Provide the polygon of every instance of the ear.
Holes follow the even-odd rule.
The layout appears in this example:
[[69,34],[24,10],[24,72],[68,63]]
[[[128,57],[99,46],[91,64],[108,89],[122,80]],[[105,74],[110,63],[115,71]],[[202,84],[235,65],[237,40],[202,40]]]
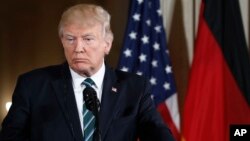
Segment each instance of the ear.
[[108,55],[111,49],[113,40],[110,38],[106,38],[105,43],[105,54]]

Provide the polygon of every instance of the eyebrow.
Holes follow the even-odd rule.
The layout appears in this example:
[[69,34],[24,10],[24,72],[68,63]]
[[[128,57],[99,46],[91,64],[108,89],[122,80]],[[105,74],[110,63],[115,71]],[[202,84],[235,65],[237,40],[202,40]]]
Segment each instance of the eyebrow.
[[[87,33],[84,35],[79,36],[82,38],[87,37],[95,37],[97,36],[92,33]],[[64,34],[63,35],[63,36],[70,37],[78,37],[70,33],[66,33]]]
[[63,33],[65,34],[61,34],[65,37],[73,37],[75,36],[69,33]]

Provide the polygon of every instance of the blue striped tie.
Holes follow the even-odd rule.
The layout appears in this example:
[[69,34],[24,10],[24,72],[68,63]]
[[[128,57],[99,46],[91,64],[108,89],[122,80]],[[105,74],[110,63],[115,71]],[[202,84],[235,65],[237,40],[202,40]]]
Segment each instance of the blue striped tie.
[[[89,111],[86,107],[85,101],[83,101],[83,117],[84,137],[84,141],[91,141],[93,140],[93,136],[95,129],[95,117],[92,112],[93,111]],[[82,85],[83,84],[87,87],[91,87],[96,84],[94,82],[91,78],[87,78],[83,81]]]

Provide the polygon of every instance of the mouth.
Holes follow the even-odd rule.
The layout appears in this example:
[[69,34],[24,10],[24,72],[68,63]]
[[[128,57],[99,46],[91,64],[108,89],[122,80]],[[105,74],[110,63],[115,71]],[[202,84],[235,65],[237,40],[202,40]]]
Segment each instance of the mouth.
[[82,59],[76,58],[78,59],[73,59],[72,62],[77,63],[85,63],[90,61],[88,59],[84,59],[80,58]]

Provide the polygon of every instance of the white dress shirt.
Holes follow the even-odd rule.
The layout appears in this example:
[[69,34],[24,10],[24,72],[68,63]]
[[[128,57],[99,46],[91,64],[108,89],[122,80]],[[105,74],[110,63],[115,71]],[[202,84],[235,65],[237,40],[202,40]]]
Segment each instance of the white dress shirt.
[[[83,117],[82,113],[83,109],[83,93],[82,93],[85,87],[85,85],[81,85],[82,83],[86,78],[86,77],[81,76],[75,72],[75,71],[70,68],[70,72],[72,77],[72,83],[77,105],[79,117],[80,119],[82,130],[82,132],[84,128],[83,121]],[[101,102],[102,91],[103,87],[103,81],[105,72],[105,68],[104,61],[100,69],[95,74],[90,77],[95,83],[97,85],[93,86],[93,87],[97,93],[97,96],[100,102]]]

